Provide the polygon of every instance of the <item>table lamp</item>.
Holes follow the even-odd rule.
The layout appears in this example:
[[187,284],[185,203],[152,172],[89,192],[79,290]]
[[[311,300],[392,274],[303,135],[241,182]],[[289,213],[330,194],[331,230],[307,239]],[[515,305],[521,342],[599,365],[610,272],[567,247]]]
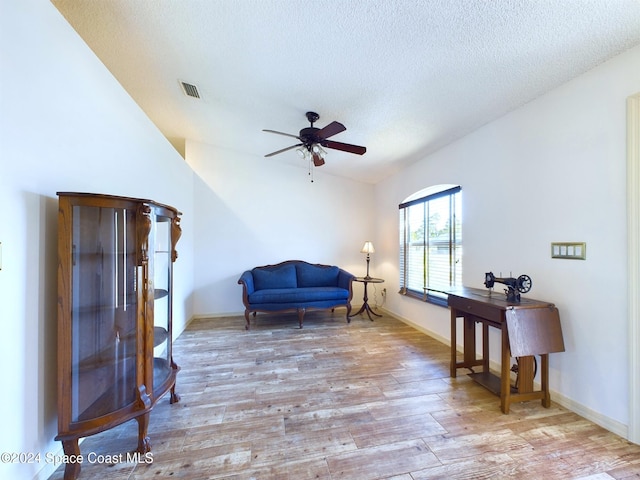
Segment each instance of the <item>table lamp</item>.
[[366,241],[362,249],[361,248],[361,253],[366,253],[367,255],[366,259],[367,263],[367,266],[366,279],[370,279],[369,271],[370,255],[371,253],[375,253],[375,249],[372,242],[370,241]]

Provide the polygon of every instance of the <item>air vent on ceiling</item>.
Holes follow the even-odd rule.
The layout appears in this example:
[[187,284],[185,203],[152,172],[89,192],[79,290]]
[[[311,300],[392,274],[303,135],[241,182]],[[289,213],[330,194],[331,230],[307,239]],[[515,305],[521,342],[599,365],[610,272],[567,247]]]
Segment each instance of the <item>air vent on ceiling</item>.
[[200,95],[196,86],[192,84],[191,84],[181,81],[181,85],[184,93],[188,96],[195,98],[200,98]]

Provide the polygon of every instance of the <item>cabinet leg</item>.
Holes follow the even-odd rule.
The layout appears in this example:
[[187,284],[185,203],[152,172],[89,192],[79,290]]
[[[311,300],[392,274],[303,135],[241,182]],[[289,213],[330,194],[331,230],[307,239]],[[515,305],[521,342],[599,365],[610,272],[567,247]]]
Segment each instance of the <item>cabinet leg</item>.
[[138,425],[139,434],[138,435],[138,446],[136,451],[141,454],[145,454],[151,451],[151,446],[150,439],[147,434],[148,427],[149,423],[150,412],[146,412],[146,413],[135,418],[137,419]]
[[[77,437],[76,439],[62,441],[63,450],[68,459],[75,459],[79,458],[80,450]],[[64,474],[64,480],[75,480],[80,473],[81,467],[81,463],[66,463]]]
[[180,397],[179,394],[176,393],[175,386],[175,382],[174,384],[171,388],[170,393],[170,404],[177,403],[180,401]]

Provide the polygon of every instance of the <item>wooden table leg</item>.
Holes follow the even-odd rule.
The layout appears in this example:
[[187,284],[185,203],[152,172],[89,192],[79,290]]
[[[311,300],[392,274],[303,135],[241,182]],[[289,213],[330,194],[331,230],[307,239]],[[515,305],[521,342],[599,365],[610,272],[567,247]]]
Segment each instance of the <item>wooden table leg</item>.
[[487,322],[482,322],[483,347],[483,372],[487,373],[490,372],[489,361],[490,363],[489,342],[489,326]]
[[518,358],[518,393],[529,393],[534,391],[533,381],[534,379],[534,356],[524,356]]
[[463,343],[464,347],[464,362],[467,366],[471,366],[475,363],[477,359],[476,350],[476,323],[474,319],[466,316],[465,315],[463,329],[464,327],[464,339]]
[[[483,332],[484,337],[483,342],[483,359],[477,359],[476,342],[476,323],[479,321],[477,317],[452,309],[451,312],[451,344],[450,377],[456,378],[458,368],[468,368],[473,372],[472,368],[475,366],[481,366],[485,367],[485,371],[488,371],[489,358],[488,353],[488,326]],[[456,336],[457,332],[457,319],[462,316],[463,330],[463,361],[457,362],[457,340]]]
[[549,358],[548,354],[541,354],[541,387],[543,394],[542,403],[543,407],[549,408],[551,404],[550,398],[549,383]]
[[511,389],[510,380],[510,349],[506,321],[501,328],[502,334],[501,363],[501,390],[500,394],[501,400],[501,411],[506,414],[509,414]]
[[451,344],[450,349],[451,353],[450,364],[450,377],[455,379],[457,372],[457,336],[456,329],[457,317],[455,309],[451,309],[450,316],[451,314]]

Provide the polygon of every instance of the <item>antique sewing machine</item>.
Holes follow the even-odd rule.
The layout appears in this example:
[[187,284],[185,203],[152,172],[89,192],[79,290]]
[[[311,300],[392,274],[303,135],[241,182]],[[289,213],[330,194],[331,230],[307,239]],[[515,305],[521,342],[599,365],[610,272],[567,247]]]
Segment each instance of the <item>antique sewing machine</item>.
[[496,277],[491,271],[485,274],[484,285],[488,288],[493,288],[495,282],[501,283],[506,285],[505,293],[508,301],[511,302],[520,302],[521,298],[520,293],[526,293],[530,291],[532,286],[532,279],[527,275],[521,275],[517,278],[511,277]]

